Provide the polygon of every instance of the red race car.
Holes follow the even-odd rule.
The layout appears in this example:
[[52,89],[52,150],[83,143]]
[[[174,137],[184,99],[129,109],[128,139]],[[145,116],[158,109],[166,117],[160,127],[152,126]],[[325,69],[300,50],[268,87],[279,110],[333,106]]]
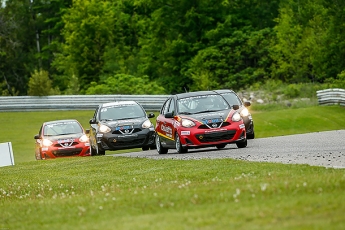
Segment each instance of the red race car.
[[239,108],[232,108],[224,98],[216,92],[210,91],[198,91],[173,95],[168,98],[164,103],[156,120],[156,124],[155,128],[156,134],[155,140],[156,144],[156,148],[159,154],[166,154],[169,149],[176,149],[178,153],[186,153],[190,149],[194,148],[215,147],[222,149],[228,144],[236,144],[238,148],[243,148],[247,146],[247,142],[245,126],[240,114],[235,110]]
[[89,130],[85,131],[81,124],[77,120],[73,119],[66,120],[58,120],[46,122],[43,123],[38,134],[33,137],[36,141],[35,154],[36,160],[62,157],[81,156],[90,156],[90,148],[89,139],[87,135]]

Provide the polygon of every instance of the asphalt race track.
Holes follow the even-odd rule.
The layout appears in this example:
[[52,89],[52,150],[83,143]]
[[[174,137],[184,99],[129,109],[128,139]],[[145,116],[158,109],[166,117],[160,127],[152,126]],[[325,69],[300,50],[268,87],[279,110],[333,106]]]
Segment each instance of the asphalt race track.
[[277,137],[263,138],[248,140],[248,147],[240,149],[234,144],[227,145],[224,149],[220,150],[215,148],[195,149],[190,149],[188,153],[184,154],[178,154],[175,149],[170,149],[168,154],[159,155],[156,150],[144,151],[110,155],[116,157],[120,156],[131,157],[136,157],[156,159],[177,159],[186,160],[208,158],[206,159],[226,158],[230,158],[242,160],[264,162],[276,162],[290,164],[306,164],[314,166],[320,166],[332,168],[345,168],[345,130],[338,130],[334,131],[329,131],[304,134],[281,136]]

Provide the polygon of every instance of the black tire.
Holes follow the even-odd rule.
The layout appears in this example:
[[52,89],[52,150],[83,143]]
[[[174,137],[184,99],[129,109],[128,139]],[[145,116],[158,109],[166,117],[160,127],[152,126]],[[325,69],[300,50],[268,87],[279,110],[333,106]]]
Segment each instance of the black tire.
[[220,144],[216,146],[217,149],[221,149],[225,148],[226,144]]
[[187,153],[188,151],[188,149],[183,147],[181,143],[180,138],[178,134],[179,133],[176,133],[175,138],[175,147],[177,151],[177,153]]
[[237,142],[236,144],[238,148],[243,148],[247,147],[247,139],[244,140],[246,141],[241,142]]
[[96,149],[91,146],[90,147],[90,156],[96,156],[97,154],[97,153]]
[[149,150],[149,146],[143,146],[142,149],[142,151],[146,151]]
[[93,148],[91,144],[90,149],[90,155],[93,156],[101,155],[105,155],[105,150],[101,149],[98,144],[96,144],[96,148]]
[[247,133],[246,137],[247,135],[247,139],[254,139],[255,138],[255,134],[254,131],[251,133]]
[[105,155],[105,150],[104,150],[101,148],[100,147],[97,143],[97,155]]
[[157,133],[155,139],[157,152],[160,154],[166,154],[168,153],[168,149],[163,147],[162,146],[160,140],[160,138],[158,134]]

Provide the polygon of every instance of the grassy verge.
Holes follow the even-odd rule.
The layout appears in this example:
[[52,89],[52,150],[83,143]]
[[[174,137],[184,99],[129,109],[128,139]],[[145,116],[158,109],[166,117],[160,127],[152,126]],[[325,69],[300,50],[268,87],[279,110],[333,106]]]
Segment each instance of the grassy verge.
[[[104,156],[35,161],[33,151],[34,136],[38,131],[40,124],[46,120],[70,118],[77,118],[86,129],[93,111],[68,111],[57,112],[0,113],[3,132],[0,132],[0,142],[12,141],[16,166],[0,167],[0,229],[345,229],[345,195],[345,169],[330,169],[305,165],[290,165],[271,163],[248,162],[230,159],[204,160],[155,160]],[[345,108],[337,106],[314,106],[306,108],[263,111],[251,111],[255,122],[256,138],[339,129],[345,129]]]
[[0,169],[0,228],[11,229],[344,229],[345,195],[345,171],[302,165],[290,165],[236,161],[231,159],[186,161],[180,160],[160,160],[115,158],[108,156],[71,159],[63,159],[22,163],[18,166]]

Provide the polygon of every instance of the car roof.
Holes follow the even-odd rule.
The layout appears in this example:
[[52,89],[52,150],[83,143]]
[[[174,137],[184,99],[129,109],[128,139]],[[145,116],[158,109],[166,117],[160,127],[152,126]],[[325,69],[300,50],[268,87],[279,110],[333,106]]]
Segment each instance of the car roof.
[[117,101],[113,102],[110,102],[102,104],[102,107],[105,107],[117,105],[123,105],[128,104],[126,105],[130,104],[134,105],[135,104],[139,104],[135,101]]
[[216,92],[220,94],[229,93],[236,93],[232,90],[228,89],[220,89],[218,90],[214,90],[214,92]]
[[177,94],[175,95],[177,98],[178,99],[190,97],[205,95],[212,95],[216,94],[215,92],[211,91],[197,91],[193,92],[190,92]]

